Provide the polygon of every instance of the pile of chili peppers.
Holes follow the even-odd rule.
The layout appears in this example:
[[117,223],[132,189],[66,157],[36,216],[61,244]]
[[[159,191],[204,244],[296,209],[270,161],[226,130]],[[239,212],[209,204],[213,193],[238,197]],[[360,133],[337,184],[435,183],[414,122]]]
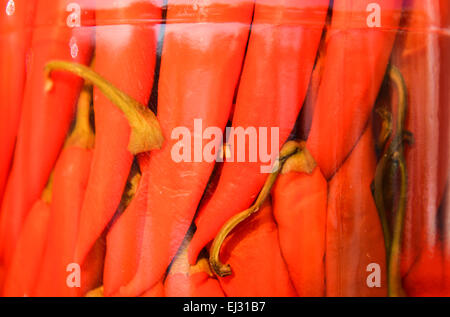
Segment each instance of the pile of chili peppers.
[[[121,0],[0,0],[0,285],[0,296],[186,296],[292,296],[450,296],[450,199],[449,194],[450,102],[450,5],[448,0]],[[197,156],[199,147],[220,159],[212,160]],[[194,137],[181,147],[179,129]],[[173,153],[192,153],[193,160],[176,160]],[[262,172],[264,150],[271,163],[268,172]],[[258,139],[247,132],[259,129]],[[244,131],[244,140],[232,132]],[[215,128],[216,135],[206,132],[209,127]],[[252,160],[254,147],[260,152]]]

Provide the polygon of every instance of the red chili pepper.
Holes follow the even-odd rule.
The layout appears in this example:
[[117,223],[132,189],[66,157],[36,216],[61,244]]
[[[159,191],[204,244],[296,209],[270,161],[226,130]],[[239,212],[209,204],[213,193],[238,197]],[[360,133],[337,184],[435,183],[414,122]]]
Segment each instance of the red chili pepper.
[[[303,155],[298,158],[293,157],[288,160],[276,182],[272,193],[274,214],[278,229],[282,255],[286,262],[288,270],[298,295],[302,297],[325,296],[325,265],[324,260],[325,254],[327,216],[327,197],[328,193],[327,182],[308,151],[304,147]],[[296,164],[297,170],[293,170],[292,164]]]
[[[50,72],[55,71],[65,71],[73,73],[87,80],[95,85],[118,108],[122,111],[124,116],[129,123],[131,130],[128,146],[128,151],[133,155],[150,151],[160,147],[163,141],[161,130],[155,116],[151,110],[115,87],[101,76],[87,67],[79,64],[70,63],[62,61],[51,61],[46,66],[46,71]],[[87,263],[90,254],[103,251],[101,247],[97,248],[91,248],[89,253],[82,262],[82,266],[90,267]],[[93,263],[98,267],[103,266],[103,255],[100,257],[91,257]],[[104,238],[101,237],[96,239],[97,243]],[[76,258],[76,250],[75,253],[75,262],[79,263]],[[90,168],[92,172],[93,164]],[[98,271],[94,270],[94,273]]]
[[370,28],[368,24],[369,13],[366,8],[374,1],[366,0],[357,1],[351,0],[334,0],[332,19],[327,35],[321,78],[312,121],[307,143],[307,147],[317,162],[326,179],[330,179],[350,153],[362,134],[367,123],[384,77],[396,34],[395,30],[398,26],[403,0],[386,0],[378,2],[381,7],[381,27]]
[[105,296],[110,296],[118,291],[120,287],[126,285],[133,277],[136,273],[142,245],[142,240],[144,225],[144,214],[146,210],[147,202],[147,192],[149,184],[149,175],[145,171],[148,164],[148,155],[139,155],[140,167],[145,172],[139,177],[133,179],[139,181],[135,195],[125,210],[116,221],[111,228],[107,235],[107,248],[104,273],[104,292]]
[[33,206],[26,218],[20,235],[17,241],[17,245],[8,270],[6,277],[3,296],[12,297],[18,297],[31,296],[39,274],[39,268],[43,258],[47,236],[50,214],[50,207],[48,202],[40,199]]
[[[150,96],[153,83],[154,71],[156,61],[157,27],[155,23],[161,19],[161,0],[151,1],[128,0],[121,1],[121,5],[108,10],[96,10],[96,56],[95,71],[101,75],[142,104],[146,105]],[[81,264],[95,242],[113,216],[119,204],[133,160],[133,156],[127,148],[131,133],[130,126],[122,112],[95,87],[94,92],[94,103],[96,135],[96,143],[93,158],[91,171],[81,212],[79,234],[75,254],[75,261]],[[124,24],[130,20],[146,20],[146,24],[132,25]],[[125,23],[121,25],[113,25],[117,23]]]
[[272,212],[271,200],[267,200],[255,215],[241,223],[226,239],[221,250],[221,258],[225,260],[233,269],[233,273],[225,277],[219,277],[220,283],[226,295],[233,297],[286,297],[297,296],[289,275],[286,264],[281,254],[278,236],[278,232]]
[[439,41],[438,34],[431,31],[431,27],[439,22],[439,7],[437,2],[429,1],[412,0],[405,4],[405,15],[403,27],[409,31],[399,34],[393,51],[392,62],[403,75],[408,94],[408,115],[406,119],[406,130],[414,137],[414,143],[406,147],[405,155],[408,178],[406,208],[402,239],[401,272],[404,277],[403,282],[404,289],[408,295],[426,294],[433,291],[442,282],[443,268],[441,247],[438,243],[438,231],[437,214],[444,187],[438,188],[440,175],[438,158],[440,157],[439,142],[439,106],[439,87],[434,81],[438,80],[435,68],[439,63]]
[[[89,121],[91,93],[86,87],[80,94],[75,128],[66,142],[66,146],[62,151],[55,167],[53,177],[53,191],[48,233],[43,262],[39,270],[40,271],[37,286],[34,292],[36,296],[76,296],[80,289],[68,287],[66,281],[68,275],[67,268],[69,264],[74,263],[74,253],[79,223],[79,216],[91,165],[94,136]],[[82,271],[82,276],[86,275]]]
[[[327,242],[325,264],[326,262],[326,296],[387,296],[386,270],[386,255],[382,229],[377,211],[371,191],[371,184],[374,177],[376,165],[375,150],[371,125],[369,125],[349,157],[345,161],[334,176],[329,182],[327,224],[326,238]],[[370,288],[367,283],[370,273],[377,273],[370,264],[379,265],[379,287]],[[373,281],[370,277],[371,282],[376,282],[376,277]]]
[[[295,171],[302,172],[305,168],[305,164],[301,163],[304,155],[302,142],[290,141],[284,144],[278,156],[271,174],[267,178],[253,205],[230,218],[223,226],[211,245],[209,260],[211,267],[218,276],[222,277],[221,283],[227,295],[236,296],[240,292],[246,296],[251,296],[255,293],[268,294],[275,296],[296,296],[295,290],[292,284],[285,264],[281,254],[278,237],[278,232],[272,214],[271,204],[268,200],[271,191],[281,171],[286,164]],[[220,260],[221,248],[226,240],[228,245],[228,250],[223,252],[224,256],[229,257],[231,262],[236,266],[239,273],[234,274],[229,264],[223,264]],[[270,268],[271,273],[261,274],[261,278],[251,274]],[[267,258],[274,262],[268,266],[260,264],[267,262]],[[267,282],[267,276],[276,276],[274,280]],[[257,212],[262,213],[262,215],[253,216]],[[250,258],[256,261],[246,261]],[[308,171],[313,171],[311,166]],[[239,229],[234,229],[242,224]],[[229,237],[230,232],[233,237]]]
[[440,42],[440,106],[439,115],[440,121],[439,125],[440,129],[440,158],[439,169],[441,176],[439,179],[438,189],[441,189],[448,185],[450,177],[450,162],[449,158],[450,154],[450,85],[450,79],[446,70],[450,69],[450,37],[447,32],[450,28],[450,2],[442,0],[440,2],[441,23]]
[[[274,137],[281,147],[291,132],[304,101],[317,52],[329,4],[329,0],[276,1],[270,0],[257,0],[249,43],[239,87],[232,125],[236,128],[251,129],[268,128],[267,141],[258,138],[256,148],[260,152],[271,147],[270,159],[275,159],[280,148],[274,148],[272,140]],[[196,219],[197,230],[191,243],[189,251],[189,262],[193,264],[202,248],[215,236],[222,226],[229,218],[250,205],[261,189],[268,175],[260,171],[261,166],[268,164],[260,157],[255,161],[251,161],[252,151],[249,142],[246,142],[245,149],[239,149],[235,146],[231,149],[233,161],[225,161],[218,185],[213,196],[202,208]],[[241,153],[236,152],[245,150],[245,162],[239,162],[238,158]],[[231,139],[237,146],[239,137],[237,133],[231,135]],[[279,135],[274,134],[270,128],[278,129]]]
[[441,24],[440,48],[441,60],[440,85],[441,98],[439,119],[441,119],[440,124],[440,148],[442,152],[439,170],[444,174],[447,174],[446,186],[447,186],[443,202],[440,207],[443,209],[443,218],[444,222],[442,235],[443,241],[444,269],[444,290],[446,295],[450,297],[450,184],[449,167],[450,131],[450,125],[449,121],[450,115],[450,79],[446,70],[450,69],[450,36],[444,32],[450,30],[450,2],[445,0],[440,0]]
[[[448,55],[445,50],[445,37],[439,37],[440,33],[431,33],[428,28],[437,26],[437,22],[441,17],[440,26],[448,25],[448,4],[439,6],[435,3],[412,2],[411,8],[417,15],[411,14],[410,24],[425,30],[417,35],[408,37],[408,44],[404,46],[404,50],[413,51],[404,66],[410,77],[407,81],[411,101],[412,113],[409,129],[414,136],[414,143],[408,157],[409,161],[408,172],[414,175],[416,182],[412,183],[408,207],[406,232],[408,240],[404,243],[405,255],[409,256],[406,260],[414,261],[404,279],[404,286],[409,296],[445,296],[450,290],[442,276],[446,276],[446,243],[441,243],[443,237],[439,235],[438,212],[439,204],[445,215],[445,200],[441,204],[449,177],[448,147],[449,143],[448,110],[448,80],[444,70],[449,67]],[[430,83],[436,78],[435,67],[429,66],[436,63],[440,62],[440,87]],[[414,52],[410,46],[415,43],[419,50]],[[440,122],[438,127],[435,122]],[[433,60],[437,62],[431,64]],[[421,75],[417,77],[419,71]]]
[[140,296],[141,297],[163,297],[165,296],[164,291],[164,286],[162,282],[158,282],[157,284]]
[[[199,162],[175,161],[171,154],[177,146],[178,140],[169,139],[174,129],[180,127],[193,136],[195,119],[202,119],[202,127],[217,127],[224,129],[230,112],[246,46],[253,7],[252,1],[244,0],[235,1],[232,5],[224,5],[223,1],[210,1],[206,3],[193,3],[189,0],[169,0],[158,92],[158,120],[167,139],[161,150],[153,152],[146,171],[149,175],[148,199],[142,248],[137,273],[129,284],[121,288],[120,295],[125,296],[138,295],[151,287],[160,280],[178,249],[191,223],[198,205],[214,167],[214,162],[203,160]],[[194,140],[185,150],[197,155],[194,143],[198,143],[205,147],[211,140]],[[215,138],[215,146],[219,146],[222,140]]]
[[[77,98],[83,82],[78,78],[70,74],[54,74],[50,80],[45,78],[43,70],[48,60],[53,58],[73,60],[83,63],[88,63],[91,57],[91,28],[70,27],[65,24],[69,14],[66,9],[71,0],[63,0],[53,1],[50,6],[48,1],[38,0],[31,50],[29,71],[25,88],[22,113],[12,169],[8,182],[2,206],[0,222],[0,241],[1,261],[7,266],[10,261],[24,220],[32,205],[39,196],[45,185],[63,144],[72,120]],[[77,1],[81,5],[82,23],[91,22],[92,15],[90,11],[86,11],[83,6],[89,0]]]
[[214,276],[210,269],[208,259],[206,258],[201,258],[194,266],[190,266],[188,261],[187,252],[188,244],[192,237],[192,233],[189,233],[182,245],[178,254],[171,265],[170,269],[164,282],[165,297],[224,297],[225,295],[218,281]]
[[0,106],[0,150],[2,154],[0,157],[0,203],[1,205],[4,190],[7,180],[11,165],[20,117],[26,73],[26,60],[31,41],[31,27],[34,16],[36,0],[18,0],[14,1],[6,0],[0,0],[0,7],[2,10],[0,16],[0,43],[2,47],[0,51],[0,64],[2,68],[0,80],[0,94],[2,102]]

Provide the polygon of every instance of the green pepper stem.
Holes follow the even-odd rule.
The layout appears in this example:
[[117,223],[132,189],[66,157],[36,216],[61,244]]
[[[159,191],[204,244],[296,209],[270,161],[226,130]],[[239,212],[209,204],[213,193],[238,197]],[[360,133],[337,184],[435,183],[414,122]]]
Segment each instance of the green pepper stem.
[[[131,134],[128,149],[133,155],[161,148],[163,141],[162,131],[156,117],[152,111],[114,86],[109,82],[91,69],[83,65],[79,64],[62,61],[51,61],[46,65],[45,70],[48,76],[53,71],[66,71],[74,74],[90,82],[94,85],[116,106],[122,111],[128,121],[131,128]],[[50,84],[46,89],[52,89]]]
[[[209,261],[212,269],[218,276],[223,277],[230,275],[232,272],[230,265],[224,264],[220,261],[220,250],[224,241],[231,231],[241,223],[259,210],[262,205],[269,196],[272,188],[276,181],[280,173],[286,173],[290,171],[304,172],[309,174],[313,172],[316,164],[312,157],[307,150],[304,142],[288,141],[283,147],[270,175],[268,177],[254,204],[249,208],[234,216],[227,221],[213,241],[210,253]],[[284,165],[289,168],[285,170]]]

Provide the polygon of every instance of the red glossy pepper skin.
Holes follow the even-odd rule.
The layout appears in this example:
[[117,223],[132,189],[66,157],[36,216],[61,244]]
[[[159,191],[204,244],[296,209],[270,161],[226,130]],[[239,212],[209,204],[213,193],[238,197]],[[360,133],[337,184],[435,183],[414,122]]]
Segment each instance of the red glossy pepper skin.
[[[12,9],[10,0],[0,0],[0,7],[2,10],[0,14],[0,65],[2,65],[2,70],[0,74],[0,97],[2,101],[0,104],[0,153],[3,153],[0,157],[0,204],[1,204],[4,191],[11,165],[20,117],[26,74],[26,60],[31,41],[31,27],[35,11],[36,0],[16,0]],[[7,9],[10,3],[10,10]]]
[[[411,76],[409,84],[412,112],[410,124],[407,128],[413,133],[415,142],[408,153],[408,172],[417,180],[412,183],[406,218],[404,249],[405,255],[404,272],[408,267],[408,260],[412,263],[404,278],[404,287],[409,296],[448,296],[450,289],[445,278],[447,274],[446,260],[448,250],[445,218],[447,200],[445,198],[445,192],[449,177],[449,168],[448,151],[450,130],[448,125],[449,119],[449,100],[448,96],[449,82],[446,70],[450,66],[448,52],[448,36],[442,35],[442,30],[438,33],[427,31],[430,27],[440,26],[444,28],[449,26],[448,4],[427,3],[416,1],[412,1],[411,8],[413,12],[417,12],[417,16],[411,14],[411,24],[424,29],[424,33],[410,35],[408,45],[415,45],[421,49],[413,54],[405,65],[407,73]],[[436,86],[434,82],[435,78],[440,78],[440,86]],[[439,207],[444,216],[439,218]],[[445,221],[442,226],[438,223],[439,219]],[[445,228],[442,236],[439,228]],[[436,67],[440,60],[440,69]],[[406,44],[404,50],[409,50]]]
[[[148,1],[136,0],[121,1],[120,7],[114,7],[104,10],[100,5],[101,1],[97,1],[96,22],[96,56],[95,71],[121,90],[142,104],[146,106],[152,89],[156,56],[157,34],[158,27],[155,25],[161,20],[161,0]],[[81,212],[79,234],[75,254],[75,261],[82,263],[93,245],[113,216],[119,204],[133,160],[133,156],[129,151],[127,146],[130,138],[131,129],[128,122],[122,112],[105,97],[96,87],[94,93],[94,103],[96,134],[96,142],[93,158],[92,167]],[[151,21],[140,25],[113,24],[134,19]]]
[[188,243],[192,238],[192,233],[189,232],[175,258],[164,281],[164,292],[166,297],[224,297],[225,295],[221,287],[219,282],[211,271],[208,260],[204,257],[200,259],[195,265],[191,266],[188,261],[187,252]]
[[279,176],[272,193],[274,214],[278,229],[281,251],[287,265],[289,273],[298,295],[302,297],[325,296],[325,263],[324,263],[326,240],[327,212],[327,182],[317,166],[311,174],[296,172],[290,172]]
[[[267,149],[272,159],[276,158],[278,151],[287,139],[293,128],[297,117],[303,104],[317,52],[329,4],[328,0],[275,1],[271,0],[257,0],[255,8],[254,18],[242,75],[240,81],[232,123],[233,128],[268,128],[267,141],[258,138],[257,150]],[[260,170],[261,166],[271,164],[262,161],[260,155],[256,161],[250,161],[250,144],[246,141],[245,154],[245,162],[238,162],[238,138],[235,134],[234,140],[235,148],[231,149],[233,161],[225,161],[215,193],[201,209],[196,219],[197,230],[191,243],[189,254],[190,264],[195,263],[198,254],[207,243],[212,240],[227,220],[237,213],[249,207],[261,189],[268,175]],[[278,135],[272,134],[271,128],[279,129]],[[279,148],[273,145],[272,138],[277,139]]]
[[120,290],[120,287],[126,285],[133,277],[136,273],[141,251],[144,225],[144,215],[147,205],[147,192],[149,184],[149,175],[145,172],[148,161],[148,155],[143,154],[139,156],[140,166],[144,172],[141,177],[139,183],[136,193],[129,205],[112,226],[107,235],[107,248],[103,281],[104,283],[104,296],[110,296]]
[[244,221],[226,238],[221,250],[220,258],[232,267],[232,275],[218,279],[226,295],[230,297],[288,297],[297,296],[296,292],[290,278],[286,264],[282,256],[280,248],[277,227],[272,212],[272,207],[270,201],[266,201],[258,212]]
[[396,30],[400,19],[403,0],[385,0],[376,2],[381,6],[381,28],[370,28],[367,23],[369,14],[366,10],[373,1],[367,0],[356,1],[352,0],[335,0],[333,6],[332,20],[327,35],[324,58],[322,66],[323,71],[315,98],[314,112],[307,142],[307,147],[316,160],[326,179],[330,179],[352,150],[362,134],[367,123],[384,77],[396,34]]
[[406,88],[408,93],[408,113],[404,127],[413,135],[414,142],[405,148],[405,157],[408,177],[406,211],[403,229],[401,267],[404,288],[407,294],[413,296],[424,295],[438,288],[442,280],[443,271],[442,254],[438,236],[438,210],[444,187],[439,188],[440,173],[447,174],[439,168],[440,147],[439,140],[440,128],[439,109],[440,87],[433,82],[439,78],[439,46],[439,37],[437,33],[431,31],[431,26],[438,26],[439,20],[439,4],[435,1],[421,1],[413,0],[405,3],[404,28],[409,31],[399,33],[393,52],[392,62],[400,71],[405,79]]
[[[232,6],[216,0],[195,4],[188,0],[169,0],[159,81],[158,102],[158,118],[165,140],[161,149],[152,152],[147,170],[149,174],[148,201],[145,216],[145,223],[142,250],[137,272],[132,281],[120,290],[122,296],[135,296],[147,290],[160,280],[181,244],[190,225],[214,167],[214,162],[203,160],[196,162],[183,161],[176,163],[172,154],[179,140],[171,138],[174,129],[180,127],[185,128],[194,136],[194,119],[201,119],[203,128],[214,127],[225,128],[231,107],[245,51],[253,7],[253,1],[243,0],[235,1]],[[187,148],[194,154],[194,140]],[[200,141],[204,148],[211,140]],[[222,140],[216,139],[215,145],[219,147]],[[229,21],[238,22],[230,24]]]
[[450,178],[450,109],[450,79],[446,70],[450,69],[450,36],[446,33],[444,33],[450,29],[450,2],[442,0],[440,2],[441,23],[440,40],[440,106],[439,110],[440,128],[440,158],[439,169],[443,175],[439,179],[438,189],[441,189],[448,185]]
[[447,173],[446,186],[446,190],[441,207],[443,210],[443,217],[444,223],[442,236],[443,240],[444,270],[444,290],[446,295],[450,297],[450,187],[449,183],[450,179],[449,172],[449,156],[448,152],[450,147],[450,106],[450,79],[446,70],[450,69],[450,35],[443,33],[446,28],[447,31],[450,27],[450,2],[443,0],[440,1],[441,23],[441,31],[440,42],[441,64],[441,72],[440,76],[441,90],[440,112],[439,116],[442,121],[440,124],[441,130],[440,134],[441,138],[440,149],[443,149],[440,166],[440,172]]
[[[371,190],[371,184],[374,178],[376,165],[375,150],[371,125],[369,125],[351,154],[329,182],[328,200],[326,248],[326,296],[371,296],[387,296],[386,261],[384,239],[380,221]],[[368,271],[368,266],[373,263],[378,264],[380,269],[380,287],[370,288],[367,283],[367,279],[372,271]]]
[[164,291],[164,286],[162,282],[158,282],[157,284],[140,296],[141,297],[164,297],[165,295]]
[[50,208],[49,204],[39,199],[33,206],[28,214],[19,238],[17,244],[10,266],[8,270],[4,287],[3,296],[12,297],[18,297],[31,296],[39,274],[39,268],[43,258],[50,216]]
[[76,296],[79,289],[68,287],[66,281],[68,273],[66,269],[69,264],[74,263],[74,252],[76,240],[78,232],[79,216],[91,165],[92,151],[80,147],[72,146],[64,149],[59,158],[54,171],[53,182],[53,190],[47,242],[46,243],[44,257],[40,270],[37,287],[34,292],[36,296]]
[[[29,66],[25,88],[21,118],[12,168],[3,200],[0,218],[0,261],[7,266],[11,259],[15,245],[25,218],[33,203],[39,196],[44,188],[53,167],[60,152],[74,114],[77,99],[83,81],[74,75],[63,73],[53,73],[50,78],[52,82],[51,88],[44,74],[44,66],[50,59],[61,59],[86,64],[90,61],[92,50],[92,33],[90,28],[79,27],[71,28],[67,26],[66,21],[69,14],[66,10],[69,0],[50,1],[46,0],[38,0],[35,22],[31,47],[33,54],[30,55]],[[92,22],[92,12],[87,10],[83,6],[89,0],[77,1],[81,6],[81,24]],[[75,43],[78,49],[74,48]]]

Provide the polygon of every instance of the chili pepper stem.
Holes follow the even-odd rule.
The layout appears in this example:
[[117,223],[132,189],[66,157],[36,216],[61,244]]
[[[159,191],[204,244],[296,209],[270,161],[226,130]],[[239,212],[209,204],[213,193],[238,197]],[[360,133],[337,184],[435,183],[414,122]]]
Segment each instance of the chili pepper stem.
[[125,211],[135,197],[137,193],[140,182],[141,182],[142,174],[133,166],[127,181],[125,189],[118,209],[121,213]]
[[401,297],[406,295],[402,287],[402,284],[400,270],[400,264],[401,244],[404,220],[406,209],[407,181],[406,163],[403,154],[396,152],[393,159],[398,162],[401,177],[400,186],[400,192],[399,203],[395,219],[393,231],[391,248],[390,250],[388,264],[388,294],[392,297]]
[[377,143],[377,150],[381,150],[385,148],[385,146],[387,143],[392,134],[392,115],[390,112],[383,108],[377,108],[376,112],[382,120],[382,123],[381,132],[378,138]]
[[76,123],[74,128],[66,143],[66,146],[78,146],[82,148],[89,149],[93,148],[95,138],[94,133],[91,127],[89,119],[90,115],[90,106],[92,98],[92,92],[89,86],[84,86],[80,94],[77,108]]
[[230,275],[232,273],[230,265],[221,263],[219,256],[220,254],[220,249],[225,239],[232,230],[240,223],[249,217],[254,213],[258,211],[259,206],[253,205],[252,207],[238,214],[233,217],[224,225],[219,233],[214,240],[211,248],[210,259],[210,264],[213,270],[218,276],[223,277]]
[[51,61],[44,67],[48,77],[52,71],[66,71],[74,74],[90,82],[94,85],[115,105],[121,110],[129,122],[131,129],[130,139],[128,149],[133,155],[161,148],[164,139],[162,133],[161,129],[156,117],[152,111],[114,86],[109,82],[91,69],[83,65],[79,64],[62,61]]
[[316,163],[307,149],[304,142],[288,141],[281,150],[279,157],[275,163],[272,172],[267,179],[254,204],[249,208],[236,215],[227,221],[213,241],[210,253],[209,261],[213,271],[220,277],[229,276],[232,272],[230,265],[224,264],[220,261],[220,250],[223,243],[232,230],[245,220],[258,211],[269,195],[280,173],[286,173],[293,170],[306,173],[311,174],[316,166]]
[[384,172],[386,168],[389,158],[387,154],[383,154],[382,158],[376,168],[375,174],[374,185],[374,192],[373,192],[375,204],[377,208],[381,223],[384,237],[385,248],[388,253],[391,248],[391,234],[387,218],[387,214],[384,201],[383,190]]
[[407,187],[407,176],[405,159],[403,151],[404,131],[407,109],[407,95],[406,84],[402,75],[398,68],[393,65],[390,69],[390,76],[398,90],[398,105],[399,109],[396,135],[392,143],[391,149],[397,149],[392,155],[392,160],[398,163],[400,174],[400,195],[397,210],[395,214],[395,221],[393,231],[391,247],[389,254],[388,270],[389,270],[388,278],[389,282],[388,289],[388,294],[393,297],[404,296],[404,292],[402,286],[400,272],[400,256],[402,239],[404,216],[405,218]]
[[[376,169],[374,183],[374,199],[379,213],[384,235],[386,251],[386,256],[388,271],[388,295],[392,297],[404,296],[404,292],[402,286],[400,271],[400,258],[402,239],[403,226],[406,208],[407,184],[407,175],[403,143],[406,139],[404,129],[405,121],[407,110],[407,93],[405,81],[399,69],[392,65],[389,69],[389,75],[390,79],[396,86],[398,93],[398,112],[396,130],[392,136],[391,142],[386,142],[385,146],[385,150]],[[398,167],[400,175],[400,189],[399,198],[396,207],[397,210],[393,211],[394,217],[394,224],[391,232],[387,219],[387,214],[384,201],[383,186],[384,178],[390,163]],[[383,118],[385,121],[388,117]]]

